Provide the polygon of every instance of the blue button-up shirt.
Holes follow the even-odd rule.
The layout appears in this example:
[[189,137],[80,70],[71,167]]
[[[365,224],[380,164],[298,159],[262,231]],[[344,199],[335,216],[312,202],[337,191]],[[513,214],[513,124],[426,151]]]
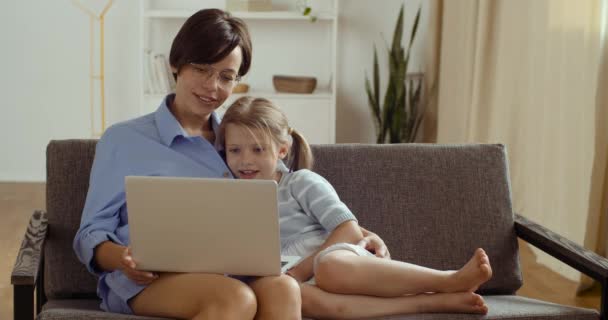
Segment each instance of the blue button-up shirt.
[[[134,283],[120,271],[104,272],[97,267],[94,261],[94,252],[96,245],[109,240],[126,247],[129,243],[128,219],[125,195],[125,175],[150,176],[215,177],[233,177],[218,151],[218,148],[200,136],[189,136],[184,130],[168,108],[175,95],[168,95],[155,112],[132,120],[116,124],[107,129],[98,142],[90,179],[90,184],[80,226],[73,243],[73,247],[79,260],[86,265],[89,271],[100,276],[97,293],[102,300],[101,306],[104,310],[125,313],[131,313],[127,301],[146,287]],[[219,119],[213,112],[211,120],[213,131],[218,135]]]

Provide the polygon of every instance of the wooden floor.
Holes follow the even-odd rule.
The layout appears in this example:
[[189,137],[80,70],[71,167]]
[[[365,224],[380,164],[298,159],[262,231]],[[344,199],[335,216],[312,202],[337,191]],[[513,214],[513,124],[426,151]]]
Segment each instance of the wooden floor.
[[[34,209],[44,209],[45,193],[44,183],[0,183],[0,216],[2,220],[0,226],[0,319],[12,319],[12,287],[10,283],[10,275],[21,240],[30,215]],[[599,287],[581,296],[575,296],[577,284],[565,278],[545,267],[536,263],[534,254],[525,242],[520,242],[520,250],[524,279],[524,285],[517,294],[524,296],[562,304],[598,309],[600,302]]]

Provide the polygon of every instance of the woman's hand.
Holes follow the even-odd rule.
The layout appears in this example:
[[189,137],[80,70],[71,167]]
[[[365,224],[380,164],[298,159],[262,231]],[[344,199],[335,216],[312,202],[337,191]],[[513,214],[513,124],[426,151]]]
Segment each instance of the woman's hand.
[[130,279],[139,285],[147,285],[158,278],[158,274],[153,273],[151,272],[136,270],[136,264],[131,255],[130,248],[126,246],[121,257],[120,263],[120,268],[123,273]]
[[390,254],[387,247],[382,239],[376,234],[361,227],[360,227],[364,237],[361,241],[359,241],[357,245],[362,247],[374,254],[378,257],[391,260]]

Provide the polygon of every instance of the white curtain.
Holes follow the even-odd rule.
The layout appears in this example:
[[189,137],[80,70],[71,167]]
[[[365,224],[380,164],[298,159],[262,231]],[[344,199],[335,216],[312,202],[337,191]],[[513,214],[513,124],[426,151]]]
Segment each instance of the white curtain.
[[[436,142],[443,143],[480,142],[505,144],[508,151],[515,211],[601,254],[606,255],[606,196],[608,192],[607,172],[608,134],[608,60],[602,37],[602,0],[470,0],[446,1],[438,0],[432,5],[431,26],[437,41],[430,41],[428,74],[437,76],[437,102],[429,106],[425,123],[425,140],[433,141],[434,124],[436,120]],[[538,260],[571,279],[578,281],[579,273],[544,254],[539,254]]]

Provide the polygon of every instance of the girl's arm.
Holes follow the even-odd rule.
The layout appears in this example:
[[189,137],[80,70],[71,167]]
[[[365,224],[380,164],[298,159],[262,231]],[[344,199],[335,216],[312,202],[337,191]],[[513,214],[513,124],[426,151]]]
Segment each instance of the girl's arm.
[[363,240],[363,235],[361,229],[356,221],[352,220],[344,222],[334,229],[322,245],[312,254],[306,258],[295,267],[286,272],[298,281],[302,282],[306,281],[313,276],[313,264],[315,256],[324,249],[336,243],[349,243],[356,244],[362,240]]
[[303,212],[311,217],[324,229],[331,234],[325,241],[316,251],[288,272],[298,280],[303,281],[307,280],[313,276],[313,266],[314,258],[318,252],[335,243],[344,242],[356,244],[364,238],[361,229],[358,225],[356,218],[348,208],[340,199],[332,185],[323,177],[309,170],[304,169],[295,171],[288,182],[291,195],[297,202]]

